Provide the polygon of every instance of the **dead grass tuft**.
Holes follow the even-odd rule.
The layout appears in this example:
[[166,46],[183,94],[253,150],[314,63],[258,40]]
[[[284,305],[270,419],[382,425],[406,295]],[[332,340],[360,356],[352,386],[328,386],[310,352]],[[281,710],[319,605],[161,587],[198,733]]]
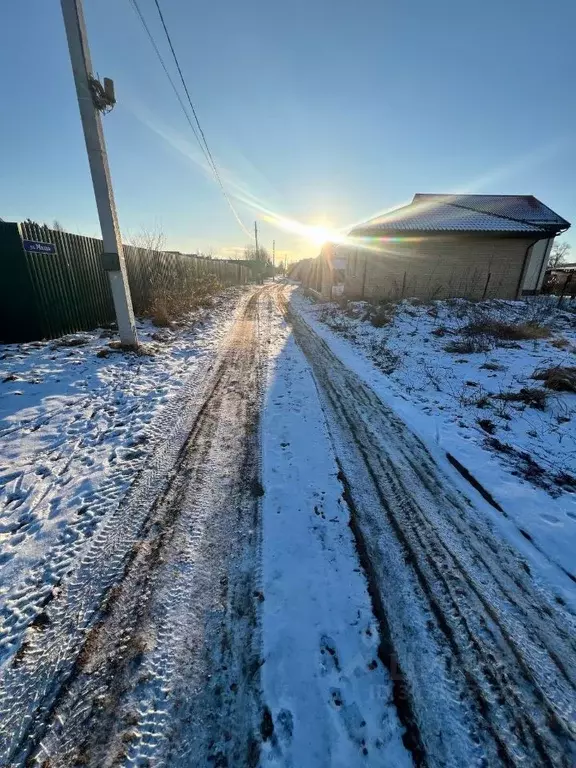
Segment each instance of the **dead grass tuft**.
[[492,371],[494,372],[499,371],[505,371],[506,367],[492,361],[487,361],[481,365],[480,369]]
[[74,334],[70,335],[64,336],[53,341],[52,343],[54,347],[74,347],[85,346],[91,341],[91,337],[89,335]]
[[215,275],[204,275],[196,280],[192,286],[186,285],[169,290],[161,284],[153,288],[153,295],[147,315],[155,326],[163,328],[169,328],[181,321],[192,311],[202,307],[210,307],[213,303],[213,297],[223,289],[223,285]]
[[524,387],[516,392],[502,392],[494,396],[494,398],[508,402],[519,402],[538,410],[545,410],[548,395],[543,389]]
[[150,311],[150,316],[153,324],[157,327],[172,327],[172,319],[169,313],[168,308],[164,299],[157,299],[153,301]]
[[563,337],[559,337],[554,339],[550,342],[552,346],[558,349],[564,349],[571,346],[570,341]]
[[535,322],[512,324],[502,322],[488,318],[473,321],[463,328],[462,333],[469,337],[482,336],[507,341],[513,341],[530,340],[547,338],[551,335],[551,331],[549,327]]
[[370,346],[372,359],[378,368],[384,373],[388,375],[392,373],[398,368],[401,361],[399,356],[388,349],[386,339],[380,339],[372,342]]
[[375,312],[370,316],[370,322],[373,327],[378,328],[384,327],[389,325],[393,318],[388,309],[382,306],[377,308]]
[[496,430],[496,426],[492,420],[485,418],[481,418],[483,419],[478,419],[477,423],[484,431],[490,435],[494,434]]
[[576,392],[576,367],[569,366],[569,367],[558,366],[545,369],[537,369],[533,374],[534,379],[543,381],[546,388],[556,391],[571,392]]
[[458,354],[471,354],[475,353],[486,352],[490,350],[490,346],[487,341],[480,338],[469,337],[464,339],[458,339],[451,341],[443,347],[445,351]]

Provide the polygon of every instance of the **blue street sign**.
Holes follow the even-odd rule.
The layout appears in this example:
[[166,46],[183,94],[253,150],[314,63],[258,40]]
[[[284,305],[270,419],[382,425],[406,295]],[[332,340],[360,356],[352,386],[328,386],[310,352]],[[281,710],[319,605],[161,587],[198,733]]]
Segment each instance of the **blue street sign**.
[[51,243],[46,243],[38,241],[27,240],[23,240],[23,246],[25,251],[36,253],[55,254],[56,252],[56,246]]

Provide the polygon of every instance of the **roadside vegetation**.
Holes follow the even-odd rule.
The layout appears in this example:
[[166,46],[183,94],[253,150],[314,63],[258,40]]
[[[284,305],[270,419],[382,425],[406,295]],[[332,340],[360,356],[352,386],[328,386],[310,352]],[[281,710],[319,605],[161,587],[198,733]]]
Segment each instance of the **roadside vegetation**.
[[171,327],[183,321],[192,312],[200,308],[209,308],[212,304],[215,296],[225,288],[215,275],[204,275],[199,277],[192,285],[175,285],[169,291],[164,288],[164,280],[159,276],[157,280],[152,282],[152,298],[150,310],[144,316],[148,316],[156,327]]
[[576,490],[576,437],[574,430],[576,407],[576,316],[569,304],[560,310],[552,297],[539,297],[521,302],[497,300],[474,302],[458,299],[425,303],[417,300],[378,303],[341,301],[316,307],[317,317],[337,333],[361,348],[377,367],[390,378],[391,389],[424,411],[455,427],[462,436],[493,452],[517,475],[555,496]]

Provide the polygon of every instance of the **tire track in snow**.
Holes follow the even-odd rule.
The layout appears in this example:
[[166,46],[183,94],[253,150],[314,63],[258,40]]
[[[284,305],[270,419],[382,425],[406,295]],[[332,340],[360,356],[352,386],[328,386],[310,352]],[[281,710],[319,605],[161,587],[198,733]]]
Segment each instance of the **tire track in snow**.
[[423,445],[354,373],[350,372],[300,317],[291,312],[281,291],[277,295],[280,308],[289,314],[297,340],[308,358],[322,394],[325,411],[350,488],[356,522],[376,578],[398,660],[404,676],[425,753],[424,761],[431,765],[493,764],[570,766],[572,762],[576,686],[574,620],[537,586],[523,560],[494,534],[489,525],[452,486]]
[[[143,659],[149,660],[156,695],[164,694],[174,665],[169,669],[154,657],[154,648],[162,649],[178,643],[170,628],[171,611],[178,612],[182,590],[156,591],[154,580],[163,561],[163,548],[172,546],[167,531],[176,532],[182,498],[181,482],[194,474],[187,462],[203,467],[206,456],[194,447],[203,430],[206,446],[212,450],[211,440],[222,409],[237,407],[245,413],[244,426],[248,428],[259,397],[256,345],[248,330],[255,325],[258,298],[254,295],[242,305],[241,315],[212,375],[204,381],[191,383],[184,394],[191,399],[188,408],[175,407],[169,412],[173,420],[166,442],[157,450],[132,487],[124,504],[102,524],[59,594],[45,611],[46,621],[28,631],[23,652],[0,678],[0,715],[2,722],[0,757],[4,764],[20,765],[33,755],[39,764],[50,754],[51,765],[66,764],[71,749],[78,751],[80,731],[85,737],[87,722],[93,727],[96,746],[103,735],[96,725],[116,710],[108,700],[112,675],[133,682],[134,659],[129,652],[143,616],[142,608],[154,604],[155,593],[168,597],[164,621],[153,618],[157,635],[147,656],[145,639],[140,649]],[[241,545],[258,547],[257,483],[249,474],[257,471],[257,422],[252,423],[247,441],[241,430],[235,444],[237,458],[244,455],[239,493],[245,494],[235,508],[233,496],[226,497],[222,515],[235,509],[239,526],[250,525]],[[231,607],[257,617],[252,592],[247,605],[242,605],[257,570],[243,562],[243,552],[231,560],[239,585]],[[235,630],[243,636],[245,654],[254,651],[245,636],[258,637],[253,626],[228,616],[228,641],[235,640]],[[143,754],[153,741],[145,737],[151,729],[140,731],[119,722],[114,732],[106,734],[114,747],[114,733],[131,733],[129,742],[140,743]],[[258,679],[256,666],[250,686],[246,686],[245,695],[231,697],[230,710],[242,706],[247,721],[254,714],[250,702]],[[215,448],[213,456],[222,481],[230,471],[230,455]],[[252,397],[243,396],[240,379],[252,369]],[[114,609],[122,594],[122,578],[126,571],[127,582],[125,610]],[[224,527],[217,538],[223,560],[223,545],[232,549]],[[168,720],[158,716],[162,706],[155,708],[154,727],[161,730]],[[191,524],[197,507],[192,497],[187,513]],[[99,621],[100,611],[107,594],[109,599],[103,621]],[[238,654],[238,644],[232,644],[227,656]],[[110,635],[106,629],[107,616],[115,631]],[[247,495],[253,518],[246,514]],[[63,763],[57,760],[62,746]],[[253,738],[249,750],[256,751]],[[167,529],[161,524],[173,520]],[[125,692],[118,693],[118,704]],[[192,568],[186,577],[192,579]]]

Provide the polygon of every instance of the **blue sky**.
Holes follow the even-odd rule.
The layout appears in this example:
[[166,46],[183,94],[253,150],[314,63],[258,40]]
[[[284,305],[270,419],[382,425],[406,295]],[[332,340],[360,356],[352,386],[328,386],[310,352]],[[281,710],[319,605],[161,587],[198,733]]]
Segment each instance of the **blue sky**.
[[[164,13],[207,136],[239,213],[249,229],[258,217],[262,243],[292,257],[317,255],[318,243],[297,233],[300,224],[344,227],[409,200],[415,192],[476,192],[533,194],[576,225],[576,103],[573,97],[576,74],[576,4],[571,0],[485,0],[480,4],[453,0],[390,2],[383,0],[295,0],[280,4],[256,0],[192,3],[187,0],[162,0]],[[93,62],[99,75],[114,77],[118,105],[104,123],[121,227],[126,234],[160,226],[170,247],[182,250],[208,249],[225,256],[248,243],[214,182],[198,163],[199,152],[181,110],[128,0],[84,0]],[[98,225],[58,0],[21,0],[4,4],[2,11],[3,40],[0,50],[3,108],[0,123],[0,217],[6,219],[60,220],[67,230],[97,235]],[[152,0],[138,0],[164,52],[169,56]],[[295,223],[280,227],[265,220],[262,209]],[[576,233],[567,236],[576,248]]]

